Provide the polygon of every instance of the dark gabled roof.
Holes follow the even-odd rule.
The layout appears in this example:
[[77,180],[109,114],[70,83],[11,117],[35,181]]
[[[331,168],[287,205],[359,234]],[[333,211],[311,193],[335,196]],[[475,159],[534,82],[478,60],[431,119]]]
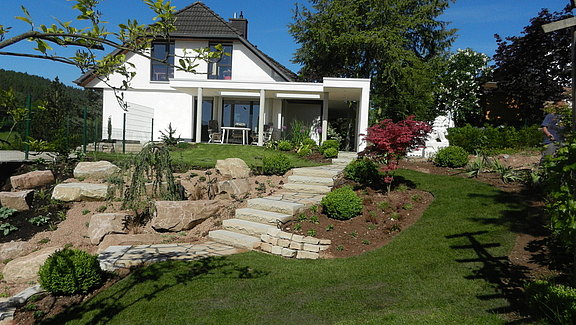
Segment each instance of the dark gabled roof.
[[[279,75],[287,81],[296,81],[297,75],[293,72],[261,51],[245,38],[241,36],[241,33],[225,20],[200,1],[197,1],[175,13],[176,20],[175,23],[176,31],[170,33],[170,37],[179,38],[225,39],[230,40],[237,39],[253,52]],[[88,72],[73,82],[81,85],[91,79],[92,73]]]
[[198,1],[182,9],[175,13],[176,20],[175,23],[176,31],[171,33],[170,36],[179,37],[200,37],[204,38],[209,37],[232,38],[238,38],[240,35],[239,31],[234,28],[230,24],[204,4]]

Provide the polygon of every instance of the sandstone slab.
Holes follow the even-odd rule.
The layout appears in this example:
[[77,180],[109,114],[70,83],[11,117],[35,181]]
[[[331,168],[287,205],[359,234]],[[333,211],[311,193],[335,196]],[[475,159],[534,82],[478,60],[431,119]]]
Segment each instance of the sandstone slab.
[[8,259],[13,258],[18,255],[21,250],[23,250],[27,243],[23,241],[11,241],[9,242],[0,244],[0,258],[4,260],[4,259]]
[[51,170],[44,170],[40,171],[34,171],[23,174],[10,177],[10,181],[13,189],[19,189],[17,190],[27,189],[31,189],[51,184],[55,182],[54,176]]
[[52,195],[53,199],[59,200],[67,202],[76,201],[101,201],[106,199],[108,191],[108,185],[102,184],[78,183],[65,183],[59,184],[54,188]]
[[114,233],[126,233],[124,222],[126,214],[118,213],[102,213],[100,214],[96,214],[91,217],[88,229],[88,235],[93,245],[98,245],[106,235]]
[[155,204],[156,211],[151,221],[151,226],[158,231],[174,231],[174,232],[191,229],[200,223],[204,220],[213,216],[222,208],[222,203],[214,200],[201,200],[197,201],[156,201]]
[[26,256],[17,258],[7,263],[2,272],[6,281],[15,282],[20,282],[37,281],[38,273],[40,267],[46,260],[49,256],[59,249],[58,247],[48,247],[32,253]]
[[98,253],[105,251],[108,247],[113,246],[130,246],[137,245],[154,242],[157,238],[157,236],[153,234],[109,234],[101,241],[98,247]]
[[219,173],[225,176],[233,178],[248,178],[251,171],[247,164],[241,159],[237,158],[229,158],[224,160],[218,160],[215,167]]
[[218,193],[226,192],[230,197],[234,196],[238,197],[244,195],[250,191],[250,183],[248,179],[244,178],[238,178],[240,179],[235,179],[218,182]]
[[34,191],[32,190],[24,190],[26,191],[8,192],[0,192],[0,204],[4,207],[17,210],[18,211],[26,211],[30,209],[30,205],[32,202]]
[[107,161],[99,161],[97,162],[80,162],[76,167],[73,172],[75,178],[103,179],[107,177],[112,175],[120,170],[117,166]]

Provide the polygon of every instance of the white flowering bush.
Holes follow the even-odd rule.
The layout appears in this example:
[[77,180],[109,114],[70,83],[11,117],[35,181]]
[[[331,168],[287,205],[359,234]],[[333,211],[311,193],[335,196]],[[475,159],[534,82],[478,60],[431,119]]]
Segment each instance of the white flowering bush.
[[492,70],[488,64],[490,60],[485,54],[468,49],[463,50],[459,49],[456,54],[452,55],[449,59],[445,73],[441,77],[441,84],[437,99],[437,107],[440,112],[451,114],[457,126],[461,126],[467,123],[476,124],[482,117],[482,111],[479,105],[482,84],[487,81],[491,74]]

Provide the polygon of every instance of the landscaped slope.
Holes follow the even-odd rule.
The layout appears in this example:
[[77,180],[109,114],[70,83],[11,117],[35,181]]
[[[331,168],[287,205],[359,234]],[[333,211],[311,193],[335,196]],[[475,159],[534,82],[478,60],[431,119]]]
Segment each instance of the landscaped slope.
[[504,323],[503,315],[497,314],[509,304],[497,295],[498,274],[492,276],[491,271],[502,271],[499,257],[507,254],[513,245],[514,235],[508,228],[506,218],[522,208],[517,202],[507,202],[507,196],[493,187],[471,180],[455,177],[428,175],[401,170],[402,176],[434,194],[435,200],[420,220],[385,247],[353,258],[329,260],[290,260],[254,252],[218,259],[209,259],[193,263],[166,262],[153,265],[136,272],[86,303],[67,312],[53,323],[60,324],[67,320],[82,324],[104,322],[111,324],[349,324],[365,323],[376,324],[495,324]]

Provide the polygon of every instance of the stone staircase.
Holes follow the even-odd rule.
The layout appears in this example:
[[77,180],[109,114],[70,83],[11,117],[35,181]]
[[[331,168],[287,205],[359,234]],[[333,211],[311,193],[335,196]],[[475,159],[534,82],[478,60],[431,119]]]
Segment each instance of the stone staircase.
[[338,158],[332,159],[333,165],[299,168],[293,169],[293,174],[288,177],[288,182],[283,186],[283,190],[275,195],[262,198],[248,199],[247,207],[235,210],[235,218],[222,221],[222,229],[209,232],[209,238],[213,241],[237,247],[251,250],[260,248],[261,236],[289,221],[297,214],[312,205],[319,204],[326,193],[330,192],[334,184],[334,180],[342,171],[347,164],[358,156],[354,152],[340,152]]

